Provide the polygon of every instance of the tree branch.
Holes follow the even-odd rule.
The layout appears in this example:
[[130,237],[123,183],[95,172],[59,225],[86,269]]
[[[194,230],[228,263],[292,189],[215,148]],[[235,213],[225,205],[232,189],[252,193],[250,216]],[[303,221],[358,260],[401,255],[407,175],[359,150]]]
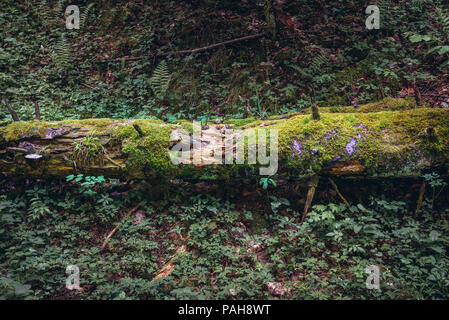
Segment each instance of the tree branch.
[[5,104],[8,110],[12,117],[13,121],[20,121],[18,116],[16,112],[11,108],[7,100],[5,98]]
[[123,60],[128,61],[132,61],[149,58],[156,56],[166,56],[174,54],[191,54],[200,52],[231,44],[237,42],[253,39],[261,37],[265,35],[265,33],[261,33],[252,35],[238,38],[222,42],[199,48],[182,50],[178,51],[171,51],[163,53],[157,53],[150,55],[135,57],[123,57],[105,60],[99,61],[96,61],[100,63],[107,62],[118,62]]

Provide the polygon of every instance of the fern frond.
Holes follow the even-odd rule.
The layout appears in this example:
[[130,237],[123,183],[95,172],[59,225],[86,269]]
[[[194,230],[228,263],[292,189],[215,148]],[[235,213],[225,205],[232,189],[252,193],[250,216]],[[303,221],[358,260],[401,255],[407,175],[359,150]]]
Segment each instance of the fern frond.
[[412,0],[410,4],[410,8],[415,12],[420,12],[424,10],[429,1],[427,0]]
[[321,68],[321,67],[327,63],[328,59],[328,57],[326,53],[324,52],[320,52],[320,53],[313,57],[310,67],[314,72],[318,72]]
[[71,48],[69,44],[66,40],[64,35],[62,33],[60,40],[56,43],[51,52],[51,55],[57,69],[64,68],[65,68],[70,65],[71,60],[70,56],[71,50]]
[[66,1],[62,0],[59,0],[56,4],[52,11],[52,17],[55,21],[59,21],[63,18],[64,12],[63,13],[64,3]]
[[52,17],[52,11],[49,4],[47,0],[41,0],[38,6],[37,7],[37,13],[43,25],[47,26]]
[[89,20],[89,15],[93,6],[94,6],[94,3],[90,3],[86,8],[82,14],[80,20],[80,25],[81,29],[84,29],[87,24]]
[[150,80],[150,86],[153,92],[158,100],[163,100],[168,89],[170,84],[171,79],[171,75],[166,64],[165,60],[162,60],[158,65],[154,71],[151,79]]
[[444,35],[446,39],[446,41],[449,41],[449,12],[438,7],[435,10],[437,16],[437,20],[440,25]]
[[40,20],[44,26],[48,26],[53,22],[61,22],[64,15],[63,8],[64,10],[64,4],[67,0],[61,0],[57,1],[54,7],[51,7],[48,1],[49,0],[41,0],[35,10]]

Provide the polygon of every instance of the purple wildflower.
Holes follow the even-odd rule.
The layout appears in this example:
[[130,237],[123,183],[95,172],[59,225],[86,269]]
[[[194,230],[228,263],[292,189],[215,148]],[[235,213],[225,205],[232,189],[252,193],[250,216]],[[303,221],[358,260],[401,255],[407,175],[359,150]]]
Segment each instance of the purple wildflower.
[[358,144],[357,140],[355,138],[351,137],[351,139],[349,143],[345,146],[345,149],[349,156],[352,156],[355,152],[359,150],[358,148],[355,148]]
[[318,152],[318,149],[316,148],[311,150],[311,154],[314,155]]
[[335,130],[333,130],[331,131],[325,135],[325,139],[326,141],[329,140],[329,139],[334,137],[334,135],[338,132]]
[[302,149],[301,151],[302,145],[303,144],[299,141],[295,140],[293,142],[293,147],[292,145],[294,152],[293,154],[301,155],[302,153]]

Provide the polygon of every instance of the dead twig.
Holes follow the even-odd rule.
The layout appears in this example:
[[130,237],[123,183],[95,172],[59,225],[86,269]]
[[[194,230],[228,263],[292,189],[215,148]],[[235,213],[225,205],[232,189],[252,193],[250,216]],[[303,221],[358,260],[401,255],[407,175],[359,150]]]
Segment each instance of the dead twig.
[[186,245],[182,245],[182,246],[178,248],[174,255],[170,258],[168,262],[164,265],[153,279],[154,280],[161,278],[164,278],[171,274],[171,273],[175,267],[174,262],[175,258],[180,254],[186,252]]
[[104,249],[107,243],[107,242],[114,234],[119,228],[123,222],[128,217],[133,213],[140,207],[141,203],[140,203],[132,209],[125,215],[117,226],[108,234],[103,243],[100,250],[101,251]]
[[158,53],[151,55],[142,56],[136,57],[124,57],[98,61],[96,61],[100,63],[107,62],[116,62],[124,60],[127,61],[132,61],[151,58],[155,56],[166,56],[174,54],[192,54],[204,51],[238,42],[257,38],[261,37],[265,35],[265,33],[256,34],[242,37],[214,44],[205,47],[176,51],[171,51],[163,53]]
[[109,161],[116,166],[120,168],[121,168],[125,167],[121,165],[109,157],[108,154],[104,153],[104,157]]
[[350,208],[350,204],[349,203],[343,196],[340,192],[337,185],[336,184],[332,179],[332,178],[329,177],[329,180],[333,187],[336,192],[343,201],[348,209]]

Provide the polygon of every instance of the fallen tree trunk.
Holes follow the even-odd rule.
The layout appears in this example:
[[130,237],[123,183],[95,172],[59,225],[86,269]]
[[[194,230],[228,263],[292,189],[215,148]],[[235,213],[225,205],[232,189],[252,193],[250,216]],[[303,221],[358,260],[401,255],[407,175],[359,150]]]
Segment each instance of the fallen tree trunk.
[[[449,160],[449,109],[415,108],[411,100],[391,99],[387,102],[397,111],[378,111],[374,105],[370,105],[370,112],[353,110],[335,113],[323,107],[320,121],[313,121],[309,113],[275,117],[265,120],[246,119],[240,120],[230,120],[222,124],[203,126],[202,138],[189,137],[193,130],[192,123],[185,121],[173,124],[147,119],[130,120],[94,119],[53,122],[22,122],[2,123],[0,127],[0,175],[17,178],[37,177],[41,178],[62,177],[72,174],[100,175],[128,179],[178,179],[233,180],[259,177],[259,169],[265,166],[258,163],[250,165],[246,154],[244,164],[235,164],[235,153],[233,164],[219,164],[213,154],[220,146],[217,141],[221,142],[225,132],[235,128],[243,131],[229,136],[237,141],[252,129],[260,137],[262,130],[278,130],[278,159],[276,176],[289,179],[300,179],[320,175],[347,177],[418,177],[428,170],[439,172],[443,176],[448,176]],[[174,145],[182,146],[194,154],[183,164],[173,164],[169,155]],[[200,146],[202,151],[194,164],[192,159]],[[231,150],[236,150],[236,141],[230,141]],[[386,102],[381,100],[379,109],[384,110]]]

